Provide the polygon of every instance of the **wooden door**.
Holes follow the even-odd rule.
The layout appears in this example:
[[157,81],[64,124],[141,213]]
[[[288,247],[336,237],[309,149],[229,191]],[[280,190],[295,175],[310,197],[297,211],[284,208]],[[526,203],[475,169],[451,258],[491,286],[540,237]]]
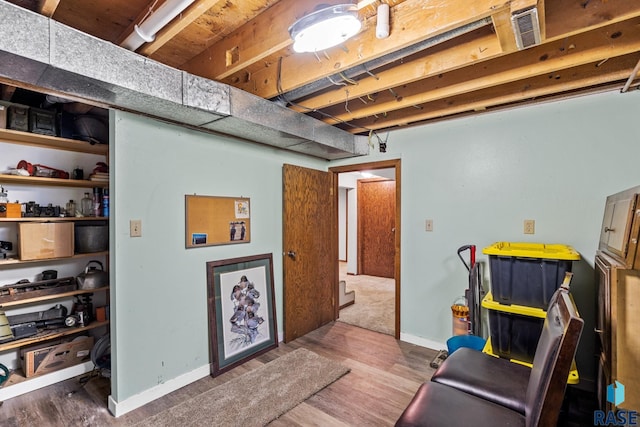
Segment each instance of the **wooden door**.
[[359,274],[390,278],[394,278],[395,256],[395,219],[396,213],[395,198],[395,182],[390,180],[371,180],[359,180],[358,185],[358,212]]
[[283,168],[283,212],[284,330],[284,341],[289,342],[312,331],[336,318],[335,300],[338,281],[337,258],[337,224],[333,217],[334,205],[332,175],[326,172],[299,167],[285,164]]

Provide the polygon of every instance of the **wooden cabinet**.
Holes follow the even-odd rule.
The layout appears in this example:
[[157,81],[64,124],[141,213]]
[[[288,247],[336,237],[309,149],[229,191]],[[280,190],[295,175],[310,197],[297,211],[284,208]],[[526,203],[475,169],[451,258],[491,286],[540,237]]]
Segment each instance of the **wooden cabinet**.
[[598,287],[598,301],[596,325],[596,331],[601,349],[599,361],[598,384],[598,395],[602,409],[608,410],[616,407],[607,401],[607,387],[617,381],[625,386],[625,400],[617,408],[636,411],[640,410],[640,337],[636,324],[640,303],[640,257],[638,253],[638,234],[640,230],[640,213],[638,202],[640,186],[607,197],[599,247],[595,261],[595,265]]
[[[0,142],[77,153],[92,154],[106,157],[108,153],[108,145],[92,145],[86,142],[10,130],[0,129]],[[86,372],[93,368],[93,364],[89,362],[63,370],[26,380],[17,369],[0,389],[0,401],[7,399]],[[39,311],[48,304],[71,303],[75,297],[93,295],[100,300],[102,306],[109,303],[109,286],[97,289],[85,290],[71,290],[62,293],[0,303],[0,310],[5,311],[8,316],[12,313]],[[56,329],[39,330],[38,334],[30,337],[10,341],[0,344],[0,355],[14,361],[19,357],[19,349],[29,345],[58,339],[98,329],[99,336],[104,333],[109,324],[108,320],[98,321],[94,320],[81,327],[60,327]],[[63,179],[10,175],[0,175],[0,183],[9,190],[13,185],[31,189],[45,188],[48,195],[52,192],[51,187],[76,188],[106,188],[109,183],[100,181]],[[30,271],[35,266],[42,265],[48,268],[65,265],[73,267],[78,258],[90,259],[94,258],[103,259],[108,255],[108,251],[76,254],[71,257],[31,260],[25,261],[17,258],[0,260],[0,271]],[[109,218],[97,217],[80,218],[72,217],[38,217],[36,218],[0,218],[0,227],[18,227],[14,224],[37,222],[79,222],[100,220],[107,221]],[[0,281],[0,286],[7,285],[6,281]]]
[[599,249],[604,252],[619,260],[628,267],[633,267],[636,257],[640,227],[640,206],[638,206],[638,201],[640,194],[640,186],[609,196],[606,200],[604,216],[600,236]]

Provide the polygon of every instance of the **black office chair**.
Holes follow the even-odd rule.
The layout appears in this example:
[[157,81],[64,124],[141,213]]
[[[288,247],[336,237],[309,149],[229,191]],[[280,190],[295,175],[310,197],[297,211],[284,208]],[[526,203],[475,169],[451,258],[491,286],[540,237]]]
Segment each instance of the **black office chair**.
[[583,326],[583,321],[579,316],[567,287],[561,287],[552,297],[533,361],[533,368],[529,368],[473,350],[459,349],[444,361],[430,382],[423,383],[410,403],[396,423],[397,427],[414,426],[452,426],[489,425],[512,426],[555,426],[561,409],[567,381]]

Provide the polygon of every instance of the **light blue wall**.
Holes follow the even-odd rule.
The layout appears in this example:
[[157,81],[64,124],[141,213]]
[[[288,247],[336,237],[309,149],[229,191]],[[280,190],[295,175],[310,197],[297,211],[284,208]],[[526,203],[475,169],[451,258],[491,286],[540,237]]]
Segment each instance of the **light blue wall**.
[[[569,244],[581,253],[583,261],[574,266],[573,293],[581,313],[586,320],[585,333],[577,357],[579,372],[583,378],[594,379],[594,320],[595,290],[593,266],[606,195],[640,184],[640,128],[638,124],[640,92],[624,94],[611,92],[449,121],[392,132],[389,138],[388,153],[377,158],[402,158],[401,305],[401,330],[403,334],[443,343],[451,336],[451,304],[456,297],[462,295],[468,283],[467,271],[455,253],[464,244],[477,244],[479,261],[487,261],[481,250],[497,241],[522,241]],[[535,219],[536,235],[523,235],[523,219]],[[433,232],[424,232],[424,220],[433,219]]]
[[[496,241],[527,241],[570,244],[584,256],[574,269],[573,293],[587,325],[577,360],[581,378],[594,379],[593,323],[595,299],[593,264],[606,195],[640,184],[640,170],[636,161],[640,156],[640,130],[636,122],[640,93],[620,94],[613,92],[449,121],[390,133],[387,153],[329,163],[261,146],[193,131],[120,112],[114,113],[113,127],[116,136],[110,156],[116,168],[112,212],[112,237],[115,251],[111,264],[116,279],[111,298],[116,308],[113,328],[117,336],[114,343],[117,365],[112,393],[118,402],[208,363],[208,345],[205,262],[273,251],[278,323],[281,330],[282,266],[281,167],[284,162],[320,169],[343,164],[402,158],[402,259],[401,333],[406,336],[444,343],[451,334],[451,303],[467,287],[467,272],[455,253],[464,244],[477,244],[480,261],[486,261],[480,250]],[[252,198],[252,243],[246,244],[184,250],[184,195],[194,193]],[[143,238],[129,238],[129,219],[142,219]],[[522,233],[524,218],[536,220],[536,234],[528,237]],[[424,219],[433,219],[434,232],[424,232]]]
[[[115,337],[112,350],[115,355],[113,398],[119,402],[159,384],[209,364],[209,343],[207,311],[206,261],[265,253],[273,253],[278,328],[282,328],[282,179],[282,164],[287,163],[326,170],[327,162],[266,147],[195,131],[121,112],[112,112],[112,129],[115,136],[111,150],[111,162],[115,167],[115,186],[112,190],[111,229],[114,253],[111,263],[113,281],[112,303],[115,308],[112,327]],[[193,193],[205,195],[250,197],[252,228],[250,243],[190,249],[185,249],[185,234],[184,195]],[[142,238],[129,238],[129,223],[131,219],[142,219]]]

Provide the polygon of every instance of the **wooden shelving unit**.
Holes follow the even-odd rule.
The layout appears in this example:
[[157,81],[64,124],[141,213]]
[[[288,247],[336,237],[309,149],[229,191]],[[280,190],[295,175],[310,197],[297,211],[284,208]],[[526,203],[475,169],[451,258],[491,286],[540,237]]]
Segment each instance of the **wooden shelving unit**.
[[102,322],[94,321],[83,327],[76,327],[53,329],[41,332],[34,336],[8,342],[0,345],[0,352],[19,348],[24,346],[55,339],[108,325],[109,321],[108,320]]
[[12,259],[0,260],[0,267],[12,265],[23,264],[35,263],[58,262],[71,259],[84,258],[94,256],[106,255],[110,252],[106,251],[102,251],[100,252],[82,253],[73,255],[72,257],[31,260],[24,261],[17,259]]
[[33,303],[37,303],[45,301],[59,299],[72,296],[90,294],[98,292],[107,291],[110,287],[102,287],[98,288],[89,290],[87,289],[70,291],[62,293],[54,294],[31,298],[21,300],[17,301],[11,301],[0,303],[0,309],[15,306],[25,305]]
[[3,174],[0,177],[0,181],[4,184],[18,184],[25,185],[48,186],[66,187],[85,188],[92,188],[94,187],[105,188],[109,186],[109,182],[99,181],[64,179],[15,175]]
[[109,217],[23,217],[21,218],[0,218],[0,222],[63,222],[94,221],[108,221]]
[[93,145],[88,142],[51,136],[13,130],[7,129],[0,129],[0,141],[10,143],[62,150],[108,156],[108,144],[97,144]]
[[[109,151],[108,144],[93,144],[78,140],[0,128],[0,143],[13,144],[38,148],[103,156],[108,163]],[[77,365],[34,378],[25,378],[15,373],[11,377],[0,389],[1,401],[89,371],[92,367],[92,362],[85,362]],[[0,354],[10,351],[17,352],[22,347],[38,343],[44,343],[64,337],[69,337],[100,328],[109,328],[109,320],[99,322],[95,320],[83,327],[67,327],[61,326],[55,329],[41,329],[36,335],[0,344]],[[108,188],[110,183],[102,181],[79,180],[0,174],[0,182],[4,185],[16,185],[34,187],[59,187],[89,189],[94,188]],[[69,302],[74,296],[103,293],[108,305],[109,297],[109,286],[94,289],[72,290],[56,294],[46,295],[15,301],[7,301],[0,303],[0,309],[10,311],[29,305],[45,305],[58,299],[61,303]],[[0,260],[0,269],[18,269],[35,265],[64,264],[76,259],[108,256],[108,251],[88,253],[79,253],[69,257],[32,260],[24,261],[17,259]],[[29,217],[25,218],[0,218],[0,226],[12,228],[11,223],[109,221],[107,217]]]

